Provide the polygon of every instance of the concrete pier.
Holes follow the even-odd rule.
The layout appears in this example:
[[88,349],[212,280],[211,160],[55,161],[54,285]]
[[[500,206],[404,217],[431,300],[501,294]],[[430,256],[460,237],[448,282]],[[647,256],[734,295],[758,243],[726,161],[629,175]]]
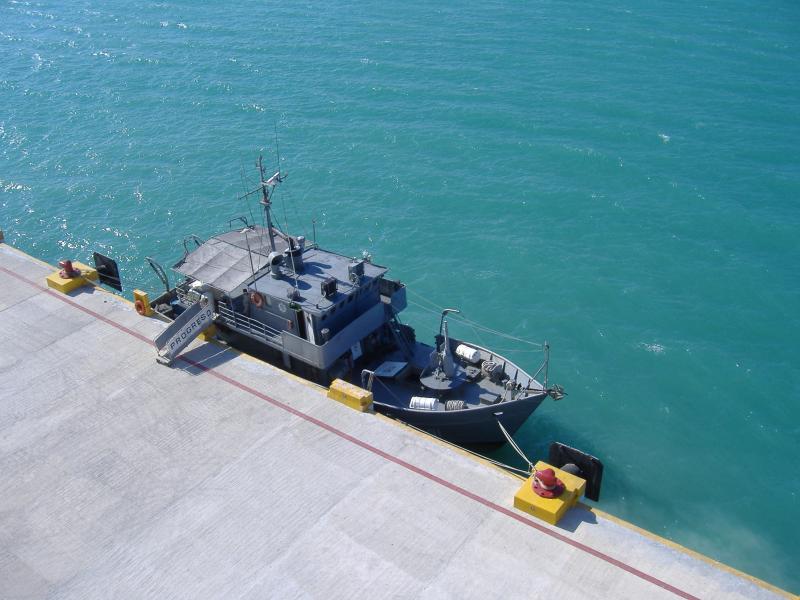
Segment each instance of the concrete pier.
[[195,342],[171,369],[156,363],[152,341],[165,324],[138,315],[128,301],[90,287],[64,295],[45,288],[44,278],[54,270],[0,242],[0,598],[496,598],[776,598],[790,595],[584,508],[575,510],[557,527],[548,526],[512,508],[519,479],[381,417],[351,410],[326,398],[323,390],[260,362],[214,344]]

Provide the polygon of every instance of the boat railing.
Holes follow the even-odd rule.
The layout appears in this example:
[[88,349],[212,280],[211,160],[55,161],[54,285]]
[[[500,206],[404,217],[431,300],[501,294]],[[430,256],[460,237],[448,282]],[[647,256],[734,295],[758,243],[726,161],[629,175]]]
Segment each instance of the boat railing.
[[259,321],[234,310],[229,303],[223,300],[219,300],[216,304],[218,315],[220,321],[236,330],[243,331],[253,336],[271,341],[273,343],[282,344],[281,333],[278,329],[269,326]]
[[379,292],[381,301],[386,304],[390,304],[395,312],[400,312],[405,309],[407,305],[406,292],[406,288],[404,284],[398,281],[383,278],[379,278]]
[[[480,351],[480,358],[484,361],[496,363],[502,366],[504,373],[513,381],[522,384],[528,389],[545,389],[547,385],[542,385],[537,378],[542,371],[546,369],[549,355],[546,351],[544,362],[539,368],[533,376],[522,369],[516,364],[505,357],[477,344],[470,342],[466,342],[453,338],[453,347],[457,347],[461,342]],[[549,350],[549,345],[545,347]]]
[[175,288],[175,293],[180,303],[187,307],[191,306],[193,304],[199,300],[200,296],[197,292],[185,285],[181,285]]

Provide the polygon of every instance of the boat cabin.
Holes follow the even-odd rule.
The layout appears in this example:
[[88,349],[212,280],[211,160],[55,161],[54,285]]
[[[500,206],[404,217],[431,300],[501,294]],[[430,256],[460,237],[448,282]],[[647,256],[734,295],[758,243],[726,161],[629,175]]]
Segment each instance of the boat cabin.
[[212,237],[187,254],[172,267],[187,278],[178,289],[178,300],[186,306],[199,299],[201,291],[214,300],[221,324],[239,333],[269,344],[284,353],[284,363],[292,357],[321,370],[329,369],[339,358],[357,360],[365,350],[364,344],[376,341],[368,338],[406,307],[405,288],[400,282],[384,279],[388,269],[365,259],[355,259],[308,245],[303,237],[295,237],[260,226],[249,226]]

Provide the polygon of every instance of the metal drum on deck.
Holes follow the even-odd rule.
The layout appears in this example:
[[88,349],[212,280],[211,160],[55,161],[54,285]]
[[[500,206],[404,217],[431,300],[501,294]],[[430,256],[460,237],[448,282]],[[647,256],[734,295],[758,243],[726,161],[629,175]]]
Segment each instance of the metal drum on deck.
[[439,402],[436,398],[412,396],[410,400],[409,408],[413,409],[424,410],[428,410],[433,411],[438,410],[439,406]]
[[472,364],[479,362],[480,358],[480,352],[478,349],[468,346],[464,344],[459,344],[455,350],[456,355],[462,358],[466,361]]

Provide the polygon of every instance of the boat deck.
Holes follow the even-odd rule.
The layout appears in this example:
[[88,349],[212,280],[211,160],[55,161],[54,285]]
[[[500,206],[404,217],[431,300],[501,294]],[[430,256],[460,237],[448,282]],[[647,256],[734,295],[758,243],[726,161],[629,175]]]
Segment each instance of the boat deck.
[[[372,390],[375,399],[380,402],[402,408],[407,407],[412,396],[429,397],[437,397],[437,393],[424,387],[421,383],[417,372],[399,350],[368,363],[367,368],[375,373]],[[467,408],[476,408],[489,405],[500,408],[511,396],[504,386],[493,381],[487,376],[480,375],[473,381],[467,381],[450,391],[442,393],[436,411],[445,412],[445,403],[449,400],[463,400]],[[433,347],[417,341],[414,347],[415,355],[413,360],[417,369],[426,364]],[[381,366],[396,365],[396,373],[391,376],[381,376]],[[518,397],[529,395],[540,395],[546,391],[542,388],[517,392]],[[351,384],[361,385],[361,373],[352,372]],[[495,399],[497,403],[493,404],[481,401],[481,396]],[[530,379],[526,374],[523,381]]]
[[351,598],[355,597],[650,598],[779,598],[782,592],[709,562],[589,509],[575,509],[557,528],[543,524],[511,508],[520,480],[377,415],[358,413],[327,399],[321,390],[268,365],[211,344],[195,342],[171,369],[157,364],[151,340],[165,324],[138,316],[129,302],[91,287],[66,296],[44,288],[44,277],[54,269],[0,243],[0,326],[4,332],[0,360],[0,598]]

